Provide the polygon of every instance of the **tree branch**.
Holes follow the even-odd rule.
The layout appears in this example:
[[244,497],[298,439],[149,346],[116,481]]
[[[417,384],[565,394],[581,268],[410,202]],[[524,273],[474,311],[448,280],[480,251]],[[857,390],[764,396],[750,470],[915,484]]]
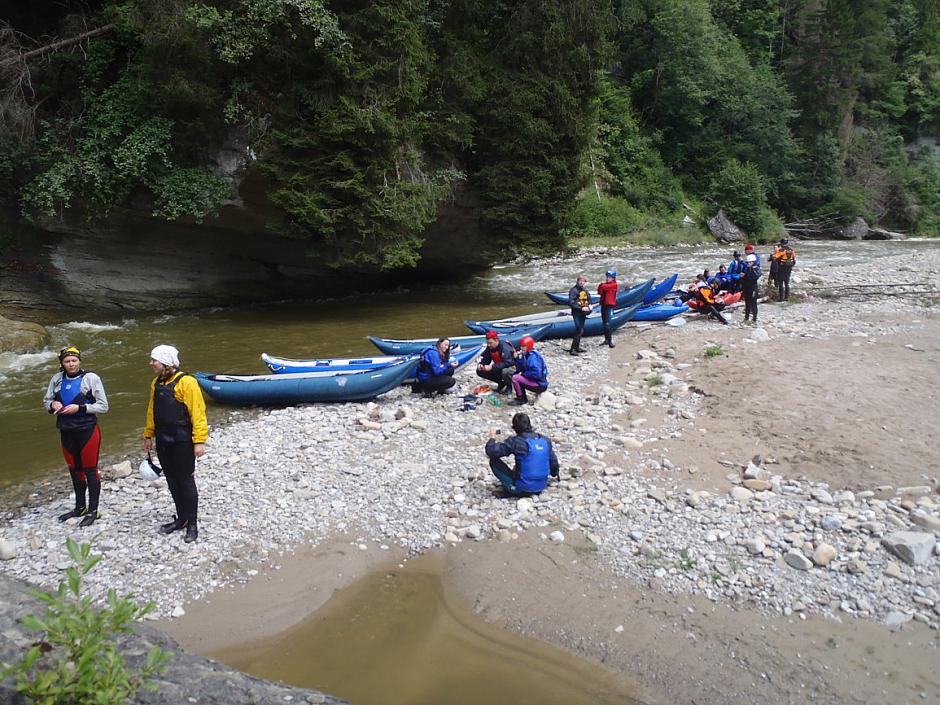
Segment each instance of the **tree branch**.
[[20,62],[24,63],[32,59],[46,55],[81,42],[85,40],[105,33],[113,29],[115,25],[111,23],[83,33],[73,37],[55,42],[21,54],[17,56],[0,61],[0,67]]

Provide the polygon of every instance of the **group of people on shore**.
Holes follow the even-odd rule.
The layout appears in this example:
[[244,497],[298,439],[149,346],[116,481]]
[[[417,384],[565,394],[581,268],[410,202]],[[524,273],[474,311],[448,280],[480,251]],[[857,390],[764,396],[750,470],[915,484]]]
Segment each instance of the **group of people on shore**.
[[[156,451],[160,465],[155,467],[164,474],[176,509],[173,520],[159,527],[160,532],[166,534],[185,529],[184,541],[190,543],[198,539],[198,493],[195,482],[195,460],[204,454],[208,431],[205,402],[195,377],[180,371],[178,349],[168,345],[158,345],[151,351],[149,364],[155,375],[151,383],[144,430],[144,447],[149,459],[151,450]],[[43,399],[45,409],[56,417],[62,451],[71,477],[75,500],[74,508],[58,517],[60,521],[80,517],[79,527],[88,527],[100,518],[99,503],[101,487],[99,464],[101,436],[97,415],[109,412],[110,407],[102,380],[97,374],[82,368],[82,353],[77,347],[69,346],[59,351],[60,370],[52,376]]]
[[[757,322],[760,281],[763,275],[761,258],[751,243],[744,247],[744,258],[738,250],[733,251],[731,263],[719,265],[718,271],[713,274],[707,269],[697,277],[680,296],[684,301],[692,301],[694,306],[711,317],[726,325],[728,321],[721,313],[727,303],[743,300],[745,306],[744,321]],[[787,301],[790,295],[790,277],[796,262],[796,252],[786,237],[776,243],[770,257],[769,285],[777,288],[777,302]]]

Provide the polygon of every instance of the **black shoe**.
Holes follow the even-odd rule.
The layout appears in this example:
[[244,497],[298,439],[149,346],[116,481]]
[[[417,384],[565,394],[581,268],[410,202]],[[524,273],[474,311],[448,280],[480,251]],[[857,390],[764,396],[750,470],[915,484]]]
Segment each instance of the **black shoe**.
[[195,522],[187,523],[185,538],[184,536],[184,543],[192,543],[198,539],[198,530],[197,526]]
[[423,394],[423,398],[428,399],[432,398],[433,396],[433,392],[427,391],[426,390]]
[[62,514],[57,517],[60,522],[64,522],[71,518],[84,516],[88,510],[85,506],[80,508],[76,508],[68,512]]
[[508,393],[509,391],[509,386],[504,384],[499,384],[496,390],[496,393],[499,394],[503,395]]
[[159,531],[164,534],[169,534],[186,527],[188,521],[181,519],[175,517],[174,520],[168,523],[161,525]]
[[100,519],[100,513],[97,511],[88,511],[84,516],[82,520],[79,524],[79,528],[84,528],[90,526],[98,519]]
[[573,356],[575,356],[579,355],[579,350],[573,348],[569,350],[569,354]]
[[529,402],[526,397],[518,397],[508,402],[508,406],[520,406],[525,405]]
[[576,350],[576,352],[582,354],[587,352],[586,349],[583,348],[579,346]]
[[614,348],[615,346],[615,344],[611,341],[607,341],[607,343],[606,343],[609,348]]

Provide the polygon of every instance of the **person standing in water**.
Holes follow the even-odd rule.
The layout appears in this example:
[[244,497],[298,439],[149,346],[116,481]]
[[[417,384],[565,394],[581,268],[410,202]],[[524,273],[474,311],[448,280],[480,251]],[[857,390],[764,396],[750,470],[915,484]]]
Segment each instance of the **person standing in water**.
[[109,405],[103,384],[98,374],[81,369],[81,351],[76,347],[70,346],[62,349],[59,354],[60,370],[52,376],[43,400],[44,406],[49,413],[56,415],[56,427],[60,430],[61,446],[71,477],[75,499],[75,508],[58,516],[60,522],[76,517],[82,517],[79,527],[88,527],[100,518],[99,505],[101,482],[98,466],[101,436],[97,415],[109,412]]
[[174,520],[160,526],[160,533],[168,534],[186,528],[184,542],[189,543],[198,539],[198,493],[194,477],[196,458],[204,455],[208,431],[205,402],[198,384],[194,377],[179,370],[179,352],[174,346],[158,345],[151,352],[149,365],[156,376],[151,382],[144,437],[144,449],[149,452],[155,446],[176,510]]

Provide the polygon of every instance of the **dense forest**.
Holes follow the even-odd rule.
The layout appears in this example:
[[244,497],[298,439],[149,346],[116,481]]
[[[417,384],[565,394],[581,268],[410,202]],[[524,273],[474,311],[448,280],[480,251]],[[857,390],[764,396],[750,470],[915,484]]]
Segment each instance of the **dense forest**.
[[263,237],[301,238],[332,264],[392,270],[415,266],[426,229],[446,201],[462,190],[472,192],[493,250],[548,250],[582,234],[623,234],[677,223],[689,210],[707,216],[722,208],[755,239],[776,237],[786,221],[820,217],[846,222],[854,217],[920,235],[940,235],[940,166],[935,145],[940,131],[940,0],[244,0],[38,0],[5,4],[0,32],[0,202],[37,222],[72,211],[92,219],[143,201],[156,218],[210,218],[232,194],[233,182],[217,169],[218,148],[239,134],[273,210]]

